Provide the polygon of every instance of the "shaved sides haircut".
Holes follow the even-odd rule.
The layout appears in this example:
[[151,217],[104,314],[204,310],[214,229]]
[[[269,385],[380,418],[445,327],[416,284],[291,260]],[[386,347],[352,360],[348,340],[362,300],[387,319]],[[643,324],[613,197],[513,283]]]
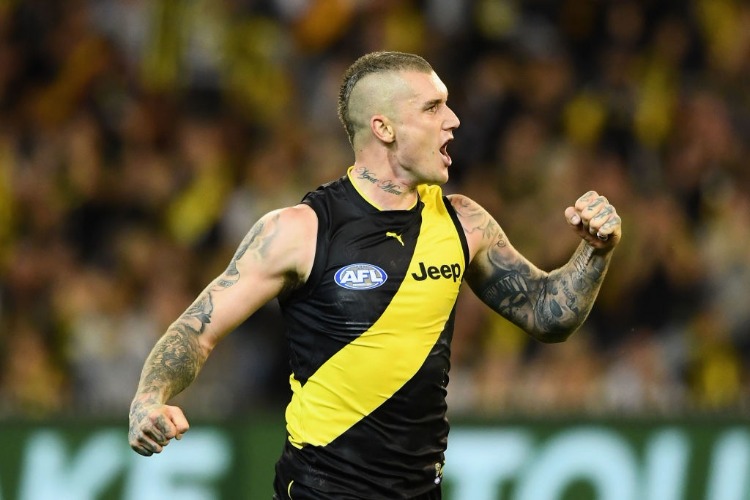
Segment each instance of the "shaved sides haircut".
[[427,61],[418,55],[400,52],[388,51],[380,51],[367,54],[359,58],[348,68],[344,74],[338,97],[338,116],[346,131],[349,141],[353,146],[356,127],[350,113],[350,99],[353,91],[358,82],[368,75],[381,73],[407,71],[430,73],[434,70]]

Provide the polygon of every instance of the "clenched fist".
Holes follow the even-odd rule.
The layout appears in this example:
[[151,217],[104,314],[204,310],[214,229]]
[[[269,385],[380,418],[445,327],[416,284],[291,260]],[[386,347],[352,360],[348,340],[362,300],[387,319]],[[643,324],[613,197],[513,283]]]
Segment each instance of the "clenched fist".
[[135,400],[131,406],[129,417],[129,443],[132,449],[144,456],[150,456],[155,453],[160,453],[163,449],[173,438],[179,440],[189,428],[188,421],[179,407],[167,405],[147,400],[143,401]]
[[576,232],[593,247],[601,249],[614,248],[621,238],[621,219],[614,208],[605,197],[594,191],[589,191],[578,199],[574,206],[568,207],[565,211],[566,219]]

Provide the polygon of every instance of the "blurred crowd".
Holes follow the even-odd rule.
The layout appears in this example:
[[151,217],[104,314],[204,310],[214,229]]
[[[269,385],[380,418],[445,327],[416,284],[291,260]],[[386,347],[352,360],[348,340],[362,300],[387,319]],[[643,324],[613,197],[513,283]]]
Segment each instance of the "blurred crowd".
[[[590,188],[606,195],[623,217],[624,233],[599,299],[586,325],[566,343],[541,346],[495,315],[466,288],[460,294],[448,401],[453,415],[497,416],[514,414],[677,415],[700,412],[747,413],[750,409],[750,174],[750,4],[735,0],[5,0],[0,1],[0,418],[46,418],[70,415],[125,418],[145,357],[156,340],[207,283],[223,270],[246,231],[267,210],[297,203],[306,192],[343,174],[354,158],[335,111],[341,73],[361,53],[384,49],[416,52],[427,58],[448,86],[451,106],[463,121],[450,148],[454,161],[447,191],[465,193],[485,206],[502,225],[511,242],[539,267],[550,270],[564,263],[578,243],[562,217],[565,207]],[[181,397],[190,416],[223,417],[281,408],[288,397],[285,340],[277,305],[271,302],[217,347],[196,383]]]

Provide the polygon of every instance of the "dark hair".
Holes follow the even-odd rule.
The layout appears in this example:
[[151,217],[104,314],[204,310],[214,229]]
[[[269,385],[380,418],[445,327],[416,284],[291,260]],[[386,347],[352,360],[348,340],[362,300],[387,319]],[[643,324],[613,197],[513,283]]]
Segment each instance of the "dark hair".
[[338,116],[346,131],[349,141],[353,144],[355,129],[349,115],[349,100],[355,86],[362,78],[369,74],[400,71],[415,71],[428,73],[434,70],[424,58],[414,54],[391,51],[381,51],[369,53],[359,58],[345,71],[339,93],[337,110]]

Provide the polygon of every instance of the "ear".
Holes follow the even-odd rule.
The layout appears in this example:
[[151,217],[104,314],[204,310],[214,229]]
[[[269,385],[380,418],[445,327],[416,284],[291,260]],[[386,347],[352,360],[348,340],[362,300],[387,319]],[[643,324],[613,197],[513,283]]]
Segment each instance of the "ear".
[[395,131],[393,125],[387,117],[382,115],[374,115],[371,119],[370,123],[371,129],[375,137],[381,141],[387,143],[391,143],[395,141]]

